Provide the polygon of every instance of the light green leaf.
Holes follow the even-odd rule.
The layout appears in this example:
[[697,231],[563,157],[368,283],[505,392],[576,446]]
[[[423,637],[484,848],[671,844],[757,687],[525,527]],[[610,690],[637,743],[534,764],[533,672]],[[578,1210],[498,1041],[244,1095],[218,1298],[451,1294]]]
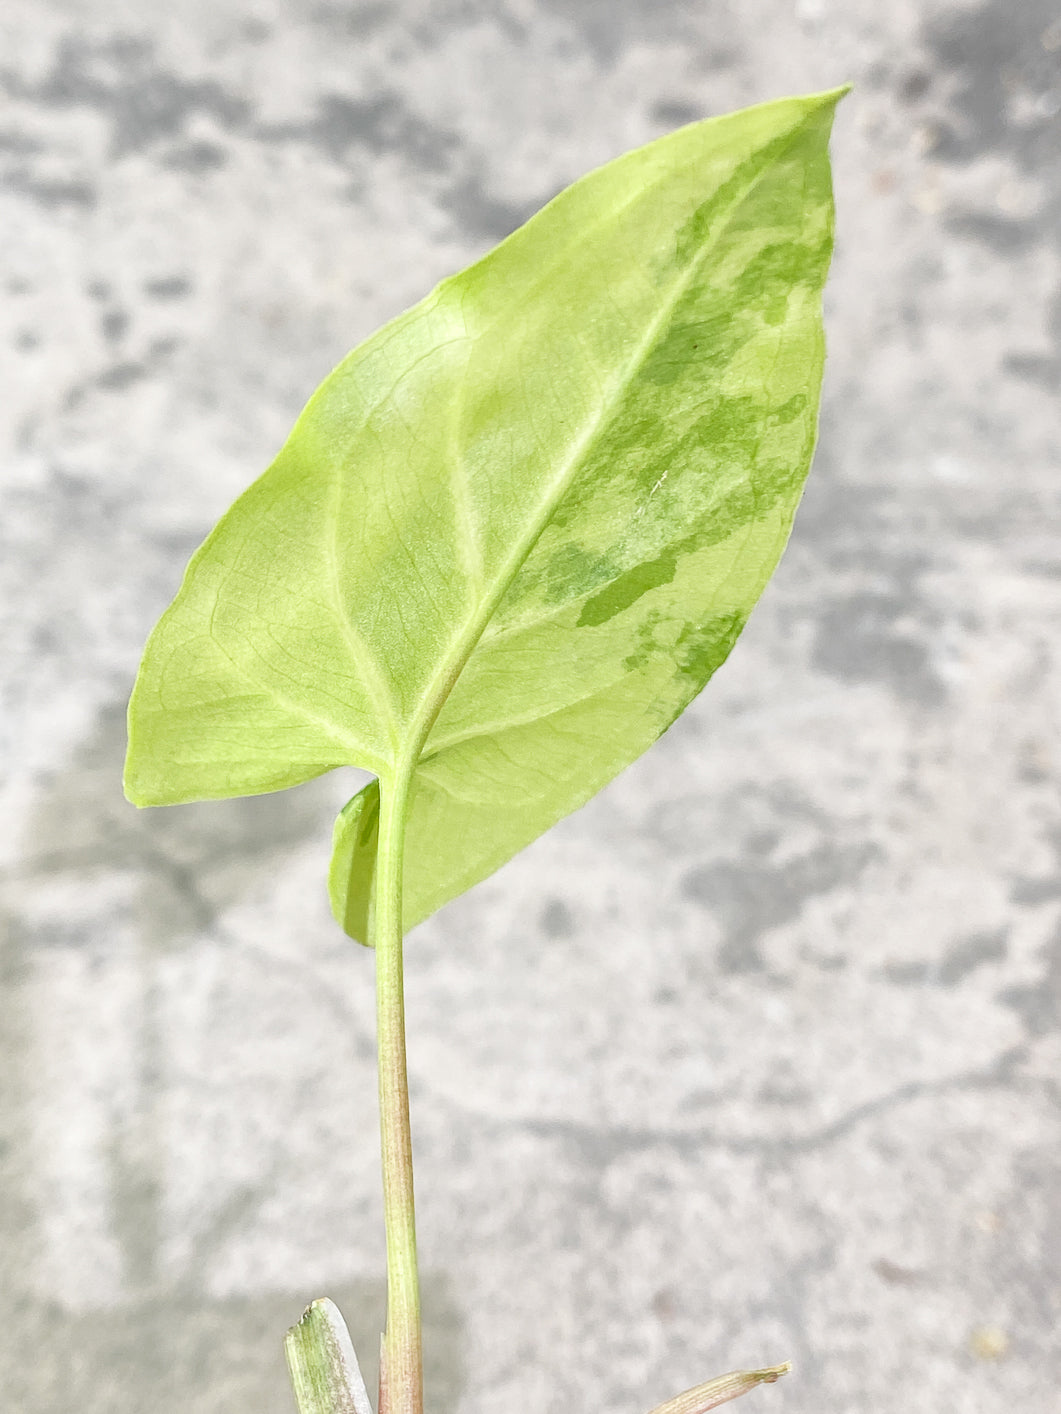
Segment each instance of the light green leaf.
[[330,1300],[322,1298],[307,1307],[298,1323],[286,1332],[284,1348],[299,1414],[374,1414],[346,1325],[338,1309]]
[[[498,248],[357,348],[315,393],[273,466],[237,501],[193,559],[180,593],[151,637],[131,704],[127,794],[139,805],[275,790],[341,765],[363,766],[387,782],[414,762],[406,837],[404,919],[408,927],[487,874],[602,787],[665,731],[727,655],[784,547],[814,446],[823,351],[820,298],[831,250],[833,220],[827,144],[838,91],[776,102],[684,128],[599,169],[568,189]],[[331,880],[332,906],[352,937],[368,939],[380,787],[375,781],[352,800],[337,821]]]

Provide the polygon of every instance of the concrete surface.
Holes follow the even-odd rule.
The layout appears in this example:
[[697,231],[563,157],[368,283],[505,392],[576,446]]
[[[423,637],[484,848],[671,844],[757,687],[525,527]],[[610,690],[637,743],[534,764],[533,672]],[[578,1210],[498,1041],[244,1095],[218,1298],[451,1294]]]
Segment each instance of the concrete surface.
[[698,0],[289,0],[7,0],[0,15],[4,682],[8,764],[0,820],[6,929],[0,957],[0,1405],[23,1414],[291,1410],[278,1342],[307,1299],[331,1293],[371,1358],[383,1300],[369,959],[330,924],[322,891],[331,815],[354,783],[331,777],[283,797],[138,815],[119,794],[123,706],[144,638],[212,519],[269,460],[309,391],[349,346],[489,245],[585,169],[688,118],[854,79],[835,134],[840,239],[829,302],[830,359],[820,453],[790,553],[731,661],[680,725],[615,785],[492,880],[424,925],[410,944],[411,1047],[431,1414],[640,1410],[726,1367],[793,1357],[797,1373],[742,1408],[825,1414],[1045,1414],[1058,1408],[1061,1246],[1061,809],[1059,803],[1061,224],[1061,8],[1055,1]]

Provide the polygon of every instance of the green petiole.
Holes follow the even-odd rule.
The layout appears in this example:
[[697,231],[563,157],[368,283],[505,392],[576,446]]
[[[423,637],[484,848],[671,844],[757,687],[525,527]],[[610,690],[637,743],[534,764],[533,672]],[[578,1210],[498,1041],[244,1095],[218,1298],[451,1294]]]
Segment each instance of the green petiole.
[[413,1169],[405,1030],[402,906],[403,855],[410,771],[400,768],[381,785],[379,836],[372,931],[376,957],[378,1067],[383,1189],[387,1256],[387,1321],[381,1356],[379,1414],[423,1414],[422,1339],[415,1225]]

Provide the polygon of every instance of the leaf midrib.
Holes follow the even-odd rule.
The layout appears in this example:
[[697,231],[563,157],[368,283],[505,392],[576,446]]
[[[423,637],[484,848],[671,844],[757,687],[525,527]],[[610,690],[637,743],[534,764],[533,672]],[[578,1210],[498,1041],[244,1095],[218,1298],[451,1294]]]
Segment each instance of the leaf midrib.
[[[660,332],[688,290],[691,281],[740,206],[747,200],[767,171],[768,164],[761,167],[734,198],[716,226],[709,241],[702,245],[660,310],[597,411],[554,477],[541,501],[539,512],[496,576],[494,588],[468,622],[464,633],[456,638],[450,653],[444,656],[425,694],[419,711],[412,720],[400,763],[395,763],[395,774],[419,760],[432,726],[490,622],[496,609],[573,481],[600,430],[608,425],[619,399],[644,364]],[[802,116],[792,127],[774,159],[779,160],[812,117],[818,116],[816,111]]]

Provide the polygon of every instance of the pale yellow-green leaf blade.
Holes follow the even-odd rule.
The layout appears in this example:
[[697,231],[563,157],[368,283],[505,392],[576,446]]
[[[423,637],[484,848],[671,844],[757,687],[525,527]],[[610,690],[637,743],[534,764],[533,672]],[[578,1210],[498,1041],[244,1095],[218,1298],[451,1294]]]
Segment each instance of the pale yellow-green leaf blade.
[[[411,923],[489,872],[589,796],[649,746],[723,661],[781,554],[813,451],[823,351],[820,298],[831,250],[833,220],[827,142],[838,91],[777,102],[687,127],[589,174],[490,254],[356,349],[316,392],[273,466],[234,505],[193,560],[181,590],[150,640],[131,703],[127,793],[141,805],[273,790],[343,764],[366,767],[386,785],[400,759],[415,760],[407,844],[405,918]],[[340,817],[331,877],[334,911],[361,938],[372,907],[375,785]]]

